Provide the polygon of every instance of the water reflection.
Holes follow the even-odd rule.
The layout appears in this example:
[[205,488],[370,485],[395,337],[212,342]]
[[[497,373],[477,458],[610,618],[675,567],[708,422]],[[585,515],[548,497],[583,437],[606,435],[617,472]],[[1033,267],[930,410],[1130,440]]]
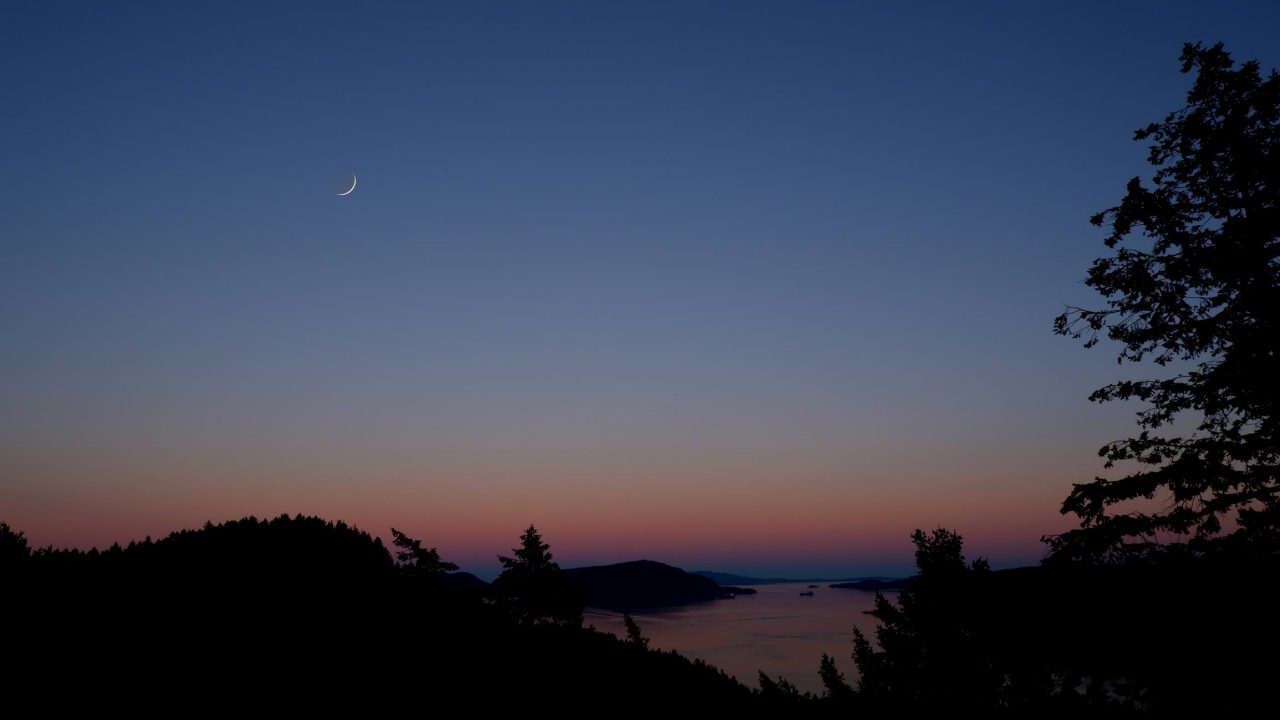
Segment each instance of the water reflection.
[[[631,613],[653,647],[670,650],[714,664],[750,686],[756,686],[757,672],[761,670],[772,676],[784,676],[802,690],[820,693],[822,688],[817,672],[822,652],[831,655],[850,681],[856,676],[852,660],[852,629],[855,624],[871,637],[876,621],[864,613],[874,606],[874,592],[811,587],[807,584],[756,585],[757,594],[657,611]],[[585,624],[626,637],[620,613],[589,608],[585,615]],[[812,589],[813,596],[801,596]]]

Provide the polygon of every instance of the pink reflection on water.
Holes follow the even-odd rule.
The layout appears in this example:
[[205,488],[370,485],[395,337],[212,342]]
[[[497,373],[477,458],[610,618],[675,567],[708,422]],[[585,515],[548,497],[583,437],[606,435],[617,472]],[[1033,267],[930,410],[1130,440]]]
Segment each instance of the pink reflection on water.
[[[831,655],[850,683],[857,678],[851,655],[852,651],[852,629],[855,625],[872,638],[876,620],[864,612],[874,607],[874,592],[838,589],[801,583],[754,586],[757,594],[657,611],[631,613],[652,646],[707,661],[751,687],[757,686],[757,672],[762,670],[772,677],[782,675],[803,691],[823,692],[817,669],[823,652]],[[594,625],[597,629],[626,637],[620,613],[590,608],[585,614],[584,624]],[[799,595],[812,589],[813,596]]]

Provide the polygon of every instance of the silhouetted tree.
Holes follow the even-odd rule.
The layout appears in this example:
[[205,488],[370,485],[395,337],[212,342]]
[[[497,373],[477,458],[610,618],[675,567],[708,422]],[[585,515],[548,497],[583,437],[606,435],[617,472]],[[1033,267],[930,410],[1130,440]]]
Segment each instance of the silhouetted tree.
[[825,697],[834,700],[846,700],[853,695],[853,690],[835,664],[835,660],[824,652],[819,665],[819,675],[825,689]]
[[758,681],[760,685],[760,694],[762,699],[774,705],[793,706],[813,698],[807,693],[802,694],[796,686],[781,676],[775,680],[762,671],[758,671]]
[[987,573],[984,559],[967,566],[962,552],[963,542],[959,534],[939,527],[929,534],[917,529],[912,535],[919,574],[899,595],[897,605],[877,591],[872,615],[880,621],[875,634],[880,650],[855,626],[853,658],[860,672],[860,696],[874,703],[936,708],[986,708],[999,706],[998,695],[1005,679],[984,645],[983,632],[974,625],[974,613],[965,601],[973,577]]
[[14,567],[28,559],[31,553],[29,544],[23,532],[12,530],[7,523],[0,521],[0,569]]
[[504,565],[504,575],[510,577],[529,576],[548,571],[560,569],[549,549],[549,544],[543,542],[535,526],[531,524],[521,536],[521,545],[513,550],[513,556],[498,556],[499,561]]
[[581,625],[583,605],[580,591],[574,587],[554,560],[548,544],[543,542],[535,527],[531,524],[521,537],[521,545],[513,550],[513,556],[497,556],[505,568],[492,585],[492,589],[521,623],[546,622],[568,625]]
[[641,629],[629,613],[624,613],[623,616],[624,623],[629,641],[646,649],[649,644],[649,639],[643,636]]
[[910,535],[915,548],[916,566],[921,576],[933,579],[953,576],[966,570],[963,552],[963,539],[958,533],[942,528],[936,528],[927,536],[922,529],[917,529]]
[[[1069,308],[1055,320],[1055,332],[1095,344],[1104,336],[1121,344],[1118,362],[1152,361],[1168,370],[1156,379],[1118,381],[1092,393],[1091,401],[1138,399],[1148,405],[1138,413],[1138,436],[1110,443],[1099,451],[1108,468],[1123,460],[1146,467],[1116,480],[1099,478],[1074,487],[1061,511],[1079,516],[1082,527],[1047,539],[1059,558],[1124,559],[1175,545],[1196,554],[1225,545],[1241,545],[1274,553],[1280,546],[1280,433],[1275,412],[1280,401],[1280,314],[1280,79],[1274,70],[1263,76],[1255,60],[1236,66],[1220,45],[1187,44],[1181,55],[1182,73],[1197,73],[1185,107],[1136,132],[1135,140],[1151,140],[1148,160],[1155,169],[1150,186],[1132,178],[1119,205],[1094,215],[1092,224],[1110,229],[1104,242],[1115,254],[1095,260],[1085,282],[1107,299],[1104,309]],[[1117,504],[1158,497],[1160,505],[1145,512],[1115,512]],[[1195,431],[1168,435],[1168,425],[1186,414],[1195,419]]]
[[397,548],[396,557],[402,572],[411,577],[441,581],[446,573],[456,571],[460,568],[454,562],[442,561],[436,547],[424,549],[421,540],[411,538],[392,527],[393,545]]

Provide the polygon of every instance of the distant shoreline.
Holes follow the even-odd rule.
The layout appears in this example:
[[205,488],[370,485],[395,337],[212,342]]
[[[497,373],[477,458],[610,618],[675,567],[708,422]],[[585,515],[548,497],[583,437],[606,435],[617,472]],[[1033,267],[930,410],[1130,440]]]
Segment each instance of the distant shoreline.
[[898,576],[885,576],[881,575],[834,578],[830,577],[804,578],[762,578],[705,570],[692,571],[692,574],[710,578],[722,586],[744,586],[790,584],[819,584],[834,587],[849,588],[860,583],[898,583],[905,582],[905,578]]
[[838,589],[846,589],[866,591],[897,590],[905,588],[909,581],[909,578],[902,578],[889,580],[873,579],[865,579],[853,582],[834,583],[828,585],[829,588]]

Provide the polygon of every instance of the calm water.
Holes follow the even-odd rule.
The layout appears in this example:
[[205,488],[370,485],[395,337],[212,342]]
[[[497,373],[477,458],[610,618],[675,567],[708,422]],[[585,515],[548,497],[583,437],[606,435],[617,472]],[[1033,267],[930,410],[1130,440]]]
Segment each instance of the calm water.
[[[782,675],[802,690],[820,693],[822,688],[817,672],[822,652],[831,655],[847,679],[856,677],[852,660],[852,628],[855,624],[870,637],[877,621],[863,613],[874,606],[874,592],[813,587],[813,597],[800,596],[799,592],[811,589],[807,584],[755,585],[756,594],[653,612],[632,614],[652,647],[677,651],[686,656],[710,662],[753,688],[760,670],[774,677]],[[625,638],[625,632],[620,613],[589,608],[583,622]]]

